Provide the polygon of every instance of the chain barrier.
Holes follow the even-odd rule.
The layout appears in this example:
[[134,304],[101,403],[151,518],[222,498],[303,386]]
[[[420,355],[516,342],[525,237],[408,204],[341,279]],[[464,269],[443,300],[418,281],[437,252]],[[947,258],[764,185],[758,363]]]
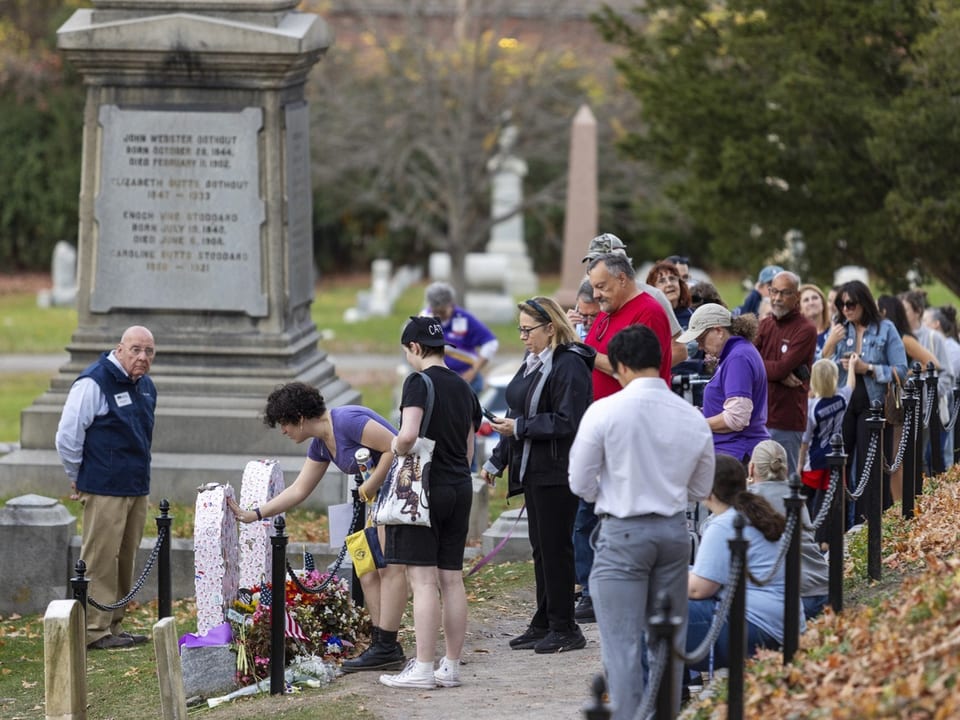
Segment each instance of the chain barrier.
[[929,390],[924,382],[923,393],[923,427],[928,429],[932,413],[933,405],[933,400],[936,393],[927,391]]
[[793,533],[797,531],[798,521],[797,515],[793,513],[788,513],[785,529],[779,540],[778,551],[778,555],[773,567],[768,575],[761,580],[756,577],[748,568],[747,575],[748,579],[756,585],[761,586],[766,585],[773,580],[783,563],[792,539]]
[[739,582],[740,576],[744,569],[743,560],[736,556],[731,559],[729,581],[725,586],[726,592],[715,610],[710,628],[701,644],[688,655],[684,651],[674,648],[674,654],[687,665],[697,663],[705,658],[717,640],[728,617],[734,594],[734,590]]
[[914,424],[912,419],[916,409],[912,408],[907,411],[904,419],[903,428],[900,441],[893,464],[888,466],[884,461],[884,471],[888,473],[895,473],[900,469],[905,452],[907,444],[911,434],[911,429]]
[[640,706],[634,715],[634,720],[649,720],[654,717],[656,699],[669,659],[668,655],[669,647],[667,640],[660,640],[657,648],[653,666],[650,671],[650,679]]
[[125,607],[135,596],[141,589],[153,567],[159,554],[160,549],[167,536],[167,529],[161,526],[158,530],[157,541],[145,565],[144,569],[131,590],[125,597],[115,603],[107,604],[100,604],[93,597],[88,595],[87,602],[94,607],[102,611],[112,611]]
[[871,475],[872,465],[876,458],[878,446],[878,433],[871,433],[868,450],[866,455],[861,478],[857,487],[854,491],[847,490],[847,493],[850,498],[855,500],[861,497],[870,479]]
[[[315,587],[308,587],[302,583],[288,560],[286,564],[287,573],[289,577],[300,591],[310,594],[318,594],[323,591],[338,573],[347,553],[347,546],[345,541],[332,567],[328,572],[327,578],[319,585]],[[350,527],[355,527],[365,504],[355,503],[353,517]]]
[[960,414],[960,393],[956,393],[955,401],[949,422],[943,427],[946,432],[952,432],[958,419],[958,414]]
[[810,527],[814,530],[819,529],[830,513],[834,496],[838,487],[839,487],[841,474],[839,468],[833,467],[830,474],[830,483],[819,508],[816,518],[812,522]]

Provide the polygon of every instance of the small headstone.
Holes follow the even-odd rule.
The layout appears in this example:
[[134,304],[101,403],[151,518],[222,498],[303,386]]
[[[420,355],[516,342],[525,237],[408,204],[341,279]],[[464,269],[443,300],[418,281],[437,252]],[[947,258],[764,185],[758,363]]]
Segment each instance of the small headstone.
[[0,616],[15,612],[22,614],[42,612],[51,601],[64,598],[66,594],[65,558],[76,530],[76,520],[63,505],[55,499],[34,494],[12,498],[0,511],[0,547],[4,548],[0,558]]
[[489,487],[485,481],[478,477],[473,477],[473,496],[470,513],[468,529],[468,541],[482,540],[482,534],[490,527],[489,514]]
[[49,604],[44,616],[43,629],[45,714],[47,718],[73,718],[79,720],[86,718],[87,693],[86,677],[85,616],[81,604],[75,600],[55,600]]
[[183,647],[180,658],[183,677],[183,690],[185,697],[199,696],[205,698],[218,696],[237,689],[236,674],[236,654],[231,649],[231,645],[214,645],[201,647]]
[[387,259],[377,259],[371,263],[371,287],[368,310],[370,315],[379,316],[389,316],[392,309],[389,292],[392,270],[392,262]]
[[153,638],[156,657],[161,706],[161,720],[187,720],[186,698],[174,617],[167,617],[162,619],[153,626]]
[[71,306],[75,304],[77,292],[77,251],[70,243],[63,241],[58,241],[54,248],[51,268],[53,285],[51,298],[53,306]]

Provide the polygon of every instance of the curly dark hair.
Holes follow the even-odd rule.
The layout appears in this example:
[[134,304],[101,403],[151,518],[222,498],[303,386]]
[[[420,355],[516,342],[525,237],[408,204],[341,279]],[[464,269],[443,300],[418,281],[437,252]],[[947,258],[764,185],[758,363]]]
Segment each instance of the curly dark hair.
[[269,396],[263,414],[264,424],[272,428],[278,425],[299,423],[302,418],[311,419],[321,417],[326,411],[325,401],[319,391],[314,387],[298,381],[285,384],[274,389]]
[[712,493],[717,500],[733,507],[744,515],[748,522],[763,534],[768,541],[774,542],[779,540],[785,529],[785,518],[773,508],[765,498],[746,489],[746,470],[740,461],[730,455],[716,454],[715,476]]

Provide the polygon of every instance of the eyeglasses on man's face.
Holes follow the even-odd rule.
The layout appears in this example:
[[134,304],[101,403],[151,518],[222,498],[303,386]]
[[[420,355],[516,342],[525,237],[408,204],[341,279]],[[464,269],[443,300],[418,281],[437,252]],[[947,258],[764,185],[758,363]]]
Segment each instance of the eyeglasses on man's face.
[[790,288],[782,289],[776,288],[772,286],[769,289],[769,295],[772,297],[788,297],[796,293],[796,290]]
[[518,326],[517,329],[521,337],[522,338],[527,337],[535,330],[549,324],[545,322],[531,327]]

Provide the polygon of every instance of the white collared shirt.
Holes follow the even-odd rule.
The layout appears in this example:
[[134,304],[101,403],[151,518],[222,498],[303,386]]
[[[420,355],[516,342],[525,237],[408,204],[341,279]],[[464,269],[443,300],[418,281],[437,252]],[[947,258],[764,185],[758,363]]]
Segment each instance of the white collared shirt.
[[712,434],[706,421],[700,412],[673,392],[658,378],[635,378],[619,392],[594,402],[585,412],[570,452],[569,483],[571,490],[586,501],[596,503],[595,512],[623,518],[650,513],[669,517],[686,510],[688,502],[705,499],[712,489],[715,461]]

